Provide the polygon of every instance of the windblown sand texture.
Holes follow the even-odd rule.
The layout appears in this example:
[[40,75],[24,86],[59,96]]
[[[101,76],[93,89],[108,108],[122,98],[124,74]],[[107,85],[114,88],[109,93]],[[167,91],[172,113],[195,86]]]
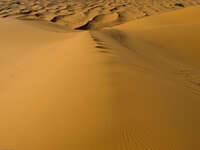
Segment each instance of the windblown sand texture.
[[41,20],[45,20],[53,22],[57,24],[61,24],[73,29],[77,29],[81,28],[85,29],[98,28],[120,24],[131,20],[136,19],[155,14],[173,10],[190,6],[200,5],[200,0],[0,0],[0,17],[4,18],[7,17],[14,17],[22,19]]
[[200,0],[157,0],[113,1],[109,0],[105,1],[61,1],[51,0],[4,1],[0,0],[0,11],[0,62],[0,149],[27,150],[160,150],[200,150],[200,41]]

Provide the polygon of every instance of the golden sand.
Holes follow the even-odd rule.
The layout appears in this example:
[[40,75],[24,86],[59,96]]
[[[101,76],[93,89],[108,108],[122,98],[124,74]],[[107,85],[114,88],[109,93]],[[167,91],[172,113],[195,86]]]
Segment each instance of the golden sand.
[[[199,0],[183,1],[169,0],[164,2],[156,1],[128,1],[76,1],[59,1],[22,1],[18,4],[14,1],[1,2],[0,16],[9,15],[0,20],[0,66],[1,70],[0,77],[0,149],[27,150],[57,150],[62,149],[75,150],[200,150],[200,108],[200,46],[199,42],[200,36],[200,6],[194,6],[176,11],[181,6],[173,4],[180,3],[185,7],[199,4]],[[158,14],[142,18],[138,13],[134,13],[129,10],[133,8],[143,11],[148,6],[153,15],[155,9],[160,10]],[[61,14],[65,14],[70,10],[80,13],[75,13],[75,18],[71,17],[74,21],[67,22],[65,17],[52,22],[52,18]],[[103,13],[110,9],[124,15],[128,20],[120,20],[115,13]],[[80,14],[88,12],[83,24],[76,17],[82,19]],[[87,25],[89,16],[93,18],[98,15],[98,17]],[[37,17],[33,12],[42,14]],[[36,11],[27,12],[28,8]],[[83,29],[85,30],[71,30],[75,28]],[[171,10],[175,10],[170,12],[162,13]],[[135,21],[133,15],[136,15]],[[123,4],[122,8],[118,9]]]

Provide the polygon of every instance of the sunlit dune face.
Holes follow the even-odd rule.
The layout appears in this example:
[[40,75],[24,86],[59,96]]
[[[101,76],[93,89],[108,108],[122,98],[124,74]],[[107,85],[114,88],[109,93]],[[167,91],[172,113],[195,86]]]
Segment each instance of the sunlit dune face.
[[[200,95],[200,55],[199,51],[200,27],[199,15],[200,13],[199,0],[171,1],[132,0],[84,1],[67,1],[63,0],[53,1],[40,0],[42,1],[23,0],[0,2],[0,28],[0,114],[0,150],[55,150],[60,149],[83,150],[200,150],[200,121],[199,117]],[[187,8],[189,6],[197,6]],[[180,8],[186,9],[176,10]]]

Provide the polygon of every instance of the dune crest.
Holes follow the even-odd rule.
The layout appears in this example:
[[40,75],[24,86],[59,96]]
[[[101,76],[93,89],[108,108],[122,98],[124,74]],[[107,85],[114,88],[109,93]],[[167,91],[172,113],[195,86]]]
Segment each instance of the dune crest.
[[[200,46],[199,42],[200,36],[200,6],[192,7],[157,15],[151,16],[116,26],[115,21],[119,21],[121,14],[115,12],[124,8],[129,1],[98,1],[87,1],[86,5],[78,1],[64,6],[65,1],[60,3],[54,3],[54,1],[31,1],[26,3],[22,1],[6,2],[0,7],[11,7],[0,11],[4,19],[0,19],[0,45],[1,49],[0,62],[1,71],[0,76],[0,149],[27,150],[55,150],[59,149],[82,150],[194,150],[200,149],[200,120],[199,116],[200,96]],[[16,20],[12,18],[7,18],[18,11],[18,4],[20,8],[20,13],[18,17],[25,20]],[[180,4],[173,5],[175,1],[165,1],[160,9],[167,5],[178,7],[184,7]],[[184,6],[198,4],[197,0],[184,1]],[[65,13],[70,10],[71,19],[66,16],[60,16],[59,12]],[[113,13],[103,14],[108,9],[101,9],[102,6],[111,8]],[[139,9],[146,1],[135,1]],[[87,8],[88,19],[81,13]],[[35,22],[33,16],[41,18]],[[66,22],[74,22],[66,27]],[[118,8],[115,4],[124,4]],[[98,28],[102,30],[84,30]],[[130,11],[123,14],[129,16]],[[80,13],[73,13],[74,9]],[[80,30],[71,30],[73,27]],[[80,19],[77,23],[76,16]],[[158,1],[152,1],[156,5]],[[34,15],[33,7],[36,11]]]

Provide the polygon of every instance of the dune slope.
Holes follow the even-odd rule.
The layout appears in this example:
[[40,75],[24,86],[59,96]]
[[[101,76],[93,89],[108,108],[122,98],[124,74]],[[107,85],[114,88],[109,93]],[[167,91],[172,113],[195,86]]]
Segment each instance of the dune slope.
[[199,59],[200,55],[198,51],[200,47],[198,42],[200,30],[198,15],[200,11],[200,7],[193,7],[186,9],[180,10],[135,21],[122,25],[97,31],[69,31],[47,23],[43,24],[5,19],[0,20],[1,61],[0,88],[0,118],[1,122],[0,129],[0,148],[10,148],[24,150],[63,149],[82,150],[182,150],[199,149],[200,127],[199,109],[200,103]]
[[76,29],[95,29],[105,27],[113,26],[119,24],[124,23],[128,21],[149,16],[183,8],[192,6],[196,6],[200,4],[200,0],[55,0],[57,1],[49,0],[0,0],[0,18],[7,18],[9,17],[26,20],[44,20],[58,24],[64,25],[69,28]]

